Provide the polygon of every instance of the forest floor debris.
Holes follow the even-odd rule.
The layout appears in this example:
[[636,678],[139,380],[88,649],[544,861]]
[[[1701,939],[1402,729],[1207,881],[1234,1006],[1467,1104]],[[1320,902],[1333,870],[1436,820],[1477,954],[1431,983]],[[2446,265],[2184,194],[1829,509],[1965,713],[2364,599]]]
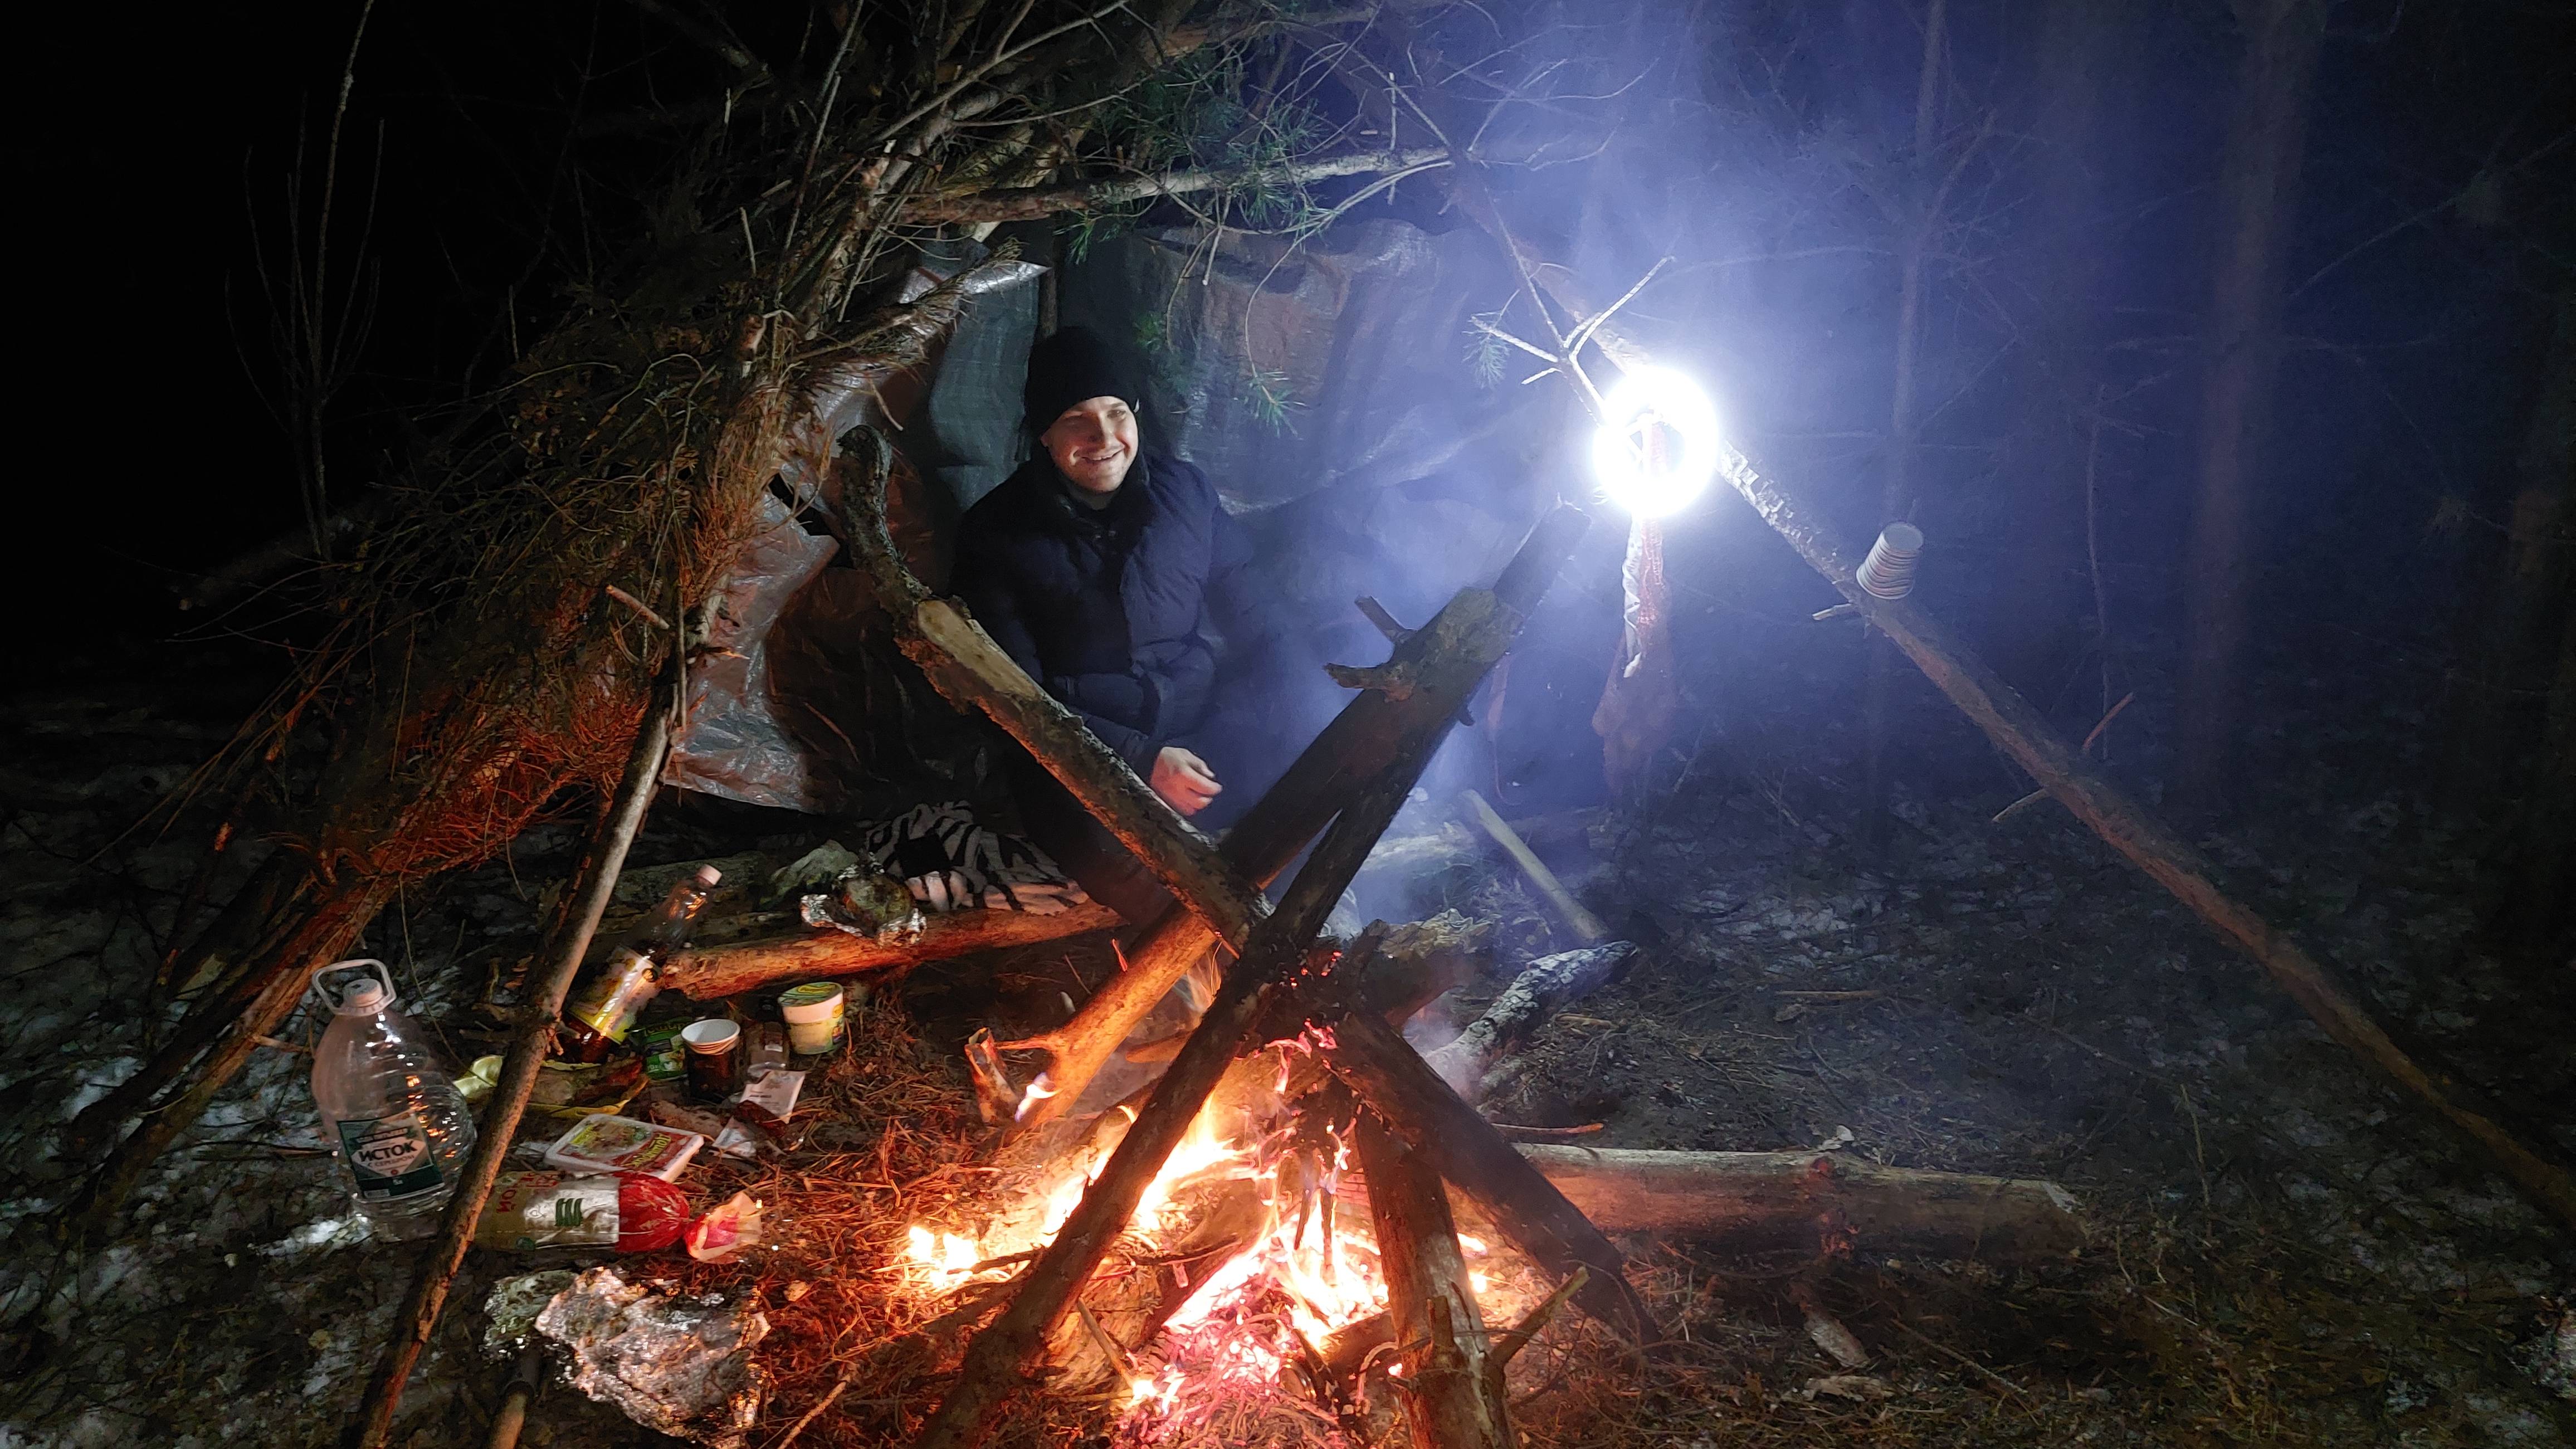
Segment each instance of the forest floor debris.
[[[1698,770],[1674,804],[1550,852],[1571,890],[1644,951],[1629,974],[1539,1029],[1486,1106],[1495,1118],[1543,1128],[1600,1124],[1598,1146],[1746,1149],[1827,1143],[1887,1163],[2056,1179],[2080,1197],[2095,1238],[2075,1264],[2037,1271],[1865,1256],[1834,1262],[1722,1260],[1683,1243],[1633,1242],[1640,1288],[1680,1341],[1640,1369],[1578,1319],[1559,1319],[1513,1364],[1514,1411],[1530,1444],[2554,1444],[2569,1437],[2566,1312],[2576,1255],[2443,1135],[2376,1090],[2287,1003],[2091,841],[2036,812],[2001,829],[1986,824],[2008,781],[1914,802],[1903,869],[1856,865],[1823,788],[1743,735],[1728,770]],[[129,1002],[151,974],[197,842],[119,834],[200,755],[205,729],[109,692],[21,703],[0,725],[39,791],[10,795],[5,854],[20,889],[0,909],[13,957],[0,999],[17,1044],[5,1080],[9,1308],[36,1311],[37,1351],[0,1398],[0,1436],[13,1445],[329,1443],[381,1342],[410,1260],[364,1241],[313,1129],[302,1058],[273,1051],[148,1183],[133,1227],[83,1263],[58,1265],[28,1233],[69,1185],[50,1134],[140,1054]],[[774,1239],[739,1265],[643,1267],[693,1291],[731,1284],[770,1324],[755,1356],[773,1381],[766,1433],[836,1396],[799,1443],[885,1443],[928,1399],[885,1389],[934,1370],[937,1310],[881,1286],[900,1267],[905,1225],[972,1185],[978,1124],[956,1045],[999,996],[1040,1026],[1116,967],[1096,938],[933,969],[853,1018],[851,1043],[799,1106],[809,1145],[788,1160],[736,1170],[701,1197],[748,1188],[772,1213]],[[2434,823],[2400,802],[2253,828],[2242,855],[2268,862],[2267,904],[2355,969],[2383,1007],[2537,1101],[2565,1100],[2565,1062],[2526,1044],[2548,1030],[2545,1007],[2460,948],[2470,917]],[[561,873],[570,837],[558,829],[390,914],[375,945],[463,1064],[494,1040],[473,999],[531,947],[538,886]],[[1417,882],[1418,908],[1456,905],[1502,923],[1494,975],[1447,1003],[1464,1022],[1532,958],[1576,944],[1506,862],[1471,856]],[[459,1309],[444,1324],[403,1422],[416,1443],[470,1442],[498,1399],[505,1365],[481,1351],[482,1312]],[[627,1419],[556,1386],[537,1400],[528,1443],[631,1443]],[[813,842],[748,842],[672,817],[647,835],[648,863]],[[459,1287],[465,1305],[531,1261],[477,1254]],[[1871,1359],[1855,1373],[1812,1339],[1811,1316],[1835,1322]],[[1039,1400],[1043,1434],[1097,1429],[1097,1407]]]

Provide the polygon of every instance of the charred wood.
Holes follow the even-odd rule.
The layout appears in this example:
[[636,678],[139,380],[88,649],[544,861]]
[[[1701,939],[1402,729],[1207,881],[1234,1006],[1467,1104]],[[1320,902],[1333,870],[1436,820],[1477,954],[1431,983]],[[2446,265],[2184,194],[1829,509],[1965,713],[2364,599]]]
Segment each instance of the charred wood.
[[1473,1102],[1482,1096],[1488,1069],[1503,1056],[1526,1041],[1549,1014],[1624,974],[1639,949],[1630,942],[1612,942],[1546,956],[1532,963],[1457,1038],[1427,1055],[1430,1066],[1463,1097]]
[[1489,1372],[1486,1331],[1440,1177],[1419,1152],[1400,1141],[1385,1125],[1364,1115],[1357,1142],[1381,1262],[1389,1292],[1389,1319],[1404,1371],[1397,1382],[1415,1449],[1503,1449],[1514,1442],[1499,1374]]
[[1491,1218],[1497,1229],[1549,1272],[1563,1279],[1586,1267],[1593,1275],[1575,1299],[1586,1312],[1640,1343],[1655,1337],[1654,1318],[1625,1277],[1622,1255],[1576,1207],[1425,1063],[1392,1027],[1367,1013],[1353,1013],[1333,1025],[1334,1042],[1324,1053],[1326,1062],[1391,1129]]
[[[1478,615],[1495,624],[1448,705],[1405,738],[1386,766],[1355,791],[1326,798],[1345,801],[1276,912],[1260,923],[1247,950],[1121,1142],[1054,1239],[1018,1281],[1010,1306],[969,1345],[955,1385],[915,1440],[920,1449],[958,1449],[981,1441],[993,1411],[1016,1389],[1055,1326],[1133,1214],[1143,1194],[1266,1014],[1270,988],[1303,963],[1325,919],[1407,797],[1451,723],[1456,709],[1516,631],[1520,612],[1487,594]],[[1564,559],[1562,549],[1548,557],[1535,587],[1522,579],[1520,597],[1534,599]],[[1520,576],[1523,560],[1517,557],[1504,582]],[[1360,950],[1361,960],[1376,947],[1372,938]]]

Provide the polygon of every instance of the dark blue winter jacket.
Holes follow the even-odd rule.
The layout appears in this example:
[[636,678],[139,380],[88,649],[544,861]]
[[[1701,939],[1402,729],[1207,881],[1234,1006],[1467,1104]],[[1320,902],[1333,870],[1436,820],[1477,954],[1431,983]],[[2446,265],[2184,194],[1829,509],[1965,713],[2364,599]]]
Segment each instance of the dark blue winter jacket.
[[1187,462],[1142,455],[1105,509],[1093,510],[1076,500],[1050,458],[1040,452],[968,510],[961,521],[951,586],[994,640],[1052,695],[1074,711],[1139,773],[1148,778],[1159,749],[1199,728],[1208,714],[1216,663],[1211,633],[1237,617],[1245,544],[1204,474]]

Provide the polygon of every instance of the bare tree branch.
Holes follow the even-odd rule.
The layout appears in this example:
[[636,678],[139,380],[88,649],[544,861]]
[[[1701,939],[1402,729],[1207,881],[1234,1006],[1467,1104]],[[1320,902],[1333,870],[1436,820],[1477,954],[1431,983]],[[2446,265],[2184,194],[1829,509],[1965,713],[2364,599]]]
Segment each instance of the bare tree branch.
[[1004,188],[949,196],[921,196],[904,203],[900,219],[909,224],[1027,220],[1060,213],[1091,211],[1142,200],[1263,183],[1296,184],[1337,177],[1420,170],[1450,164],[1447,148],[1427,147],[1394,152],[1346,154],[1285,165],[1229,170],[1192,169],[1153,175],[1043,187]]

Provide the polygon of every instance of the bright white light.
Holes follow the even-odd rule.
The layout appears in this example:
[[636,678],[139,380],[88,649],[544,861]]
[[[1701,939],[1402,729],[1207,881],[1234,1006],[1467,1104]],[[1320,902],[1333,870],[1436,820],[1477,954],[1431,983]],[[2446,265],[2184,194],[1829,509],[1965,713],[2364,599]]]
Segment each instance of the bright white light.
[[1639,368],[1629,372],[1606,398],[1606,421],[1594,439],[1593,462],[1598,480],[1610,498],[1636,516],[1666,516],[1689,506],[1705,489],[1719,465],[1719,428],[1714,404],[1689,376],[1659,368]]

